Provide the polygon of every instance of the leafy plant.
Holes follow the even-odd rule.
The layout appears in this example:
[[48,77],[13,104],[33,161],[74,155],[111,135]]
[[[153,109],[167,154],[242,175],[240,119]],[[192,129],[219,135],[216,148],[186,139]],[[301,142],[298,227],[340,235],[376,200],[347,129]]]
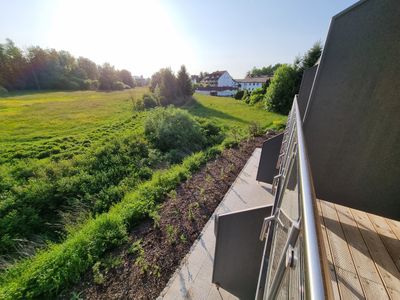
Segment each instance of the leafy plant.
[[177,228],[173,225],[168,224],[166,227],[167,239],[170,244],[175,244],[177,240],[178,232]]
[[200,206],[198,202],[194,202],[190,204],[188,208],[188,218],[191,222],[192,221],[195,219],[195,211],[199,209]]
[[95,283],[100,285],[104,283],[104,275],[101,271],[101,262],[99,261],[93,265],[92,269],[94,281]]

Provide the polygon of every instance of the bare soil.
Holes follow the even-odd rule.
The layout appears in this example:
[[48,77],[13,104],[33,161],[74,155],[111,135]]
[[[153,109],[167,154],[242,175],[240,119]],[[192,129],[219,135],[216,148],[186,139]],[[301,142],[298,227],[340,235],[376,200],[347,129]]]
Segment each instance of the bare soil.
[[[181,185],[164,200],[159,210],[159,215],[142,223],[131,231],[128,243],[109,254],[114,260],[100,266],[99,272],[89,270],[83,277],[79,284],[63,293],[61,298],[68,299],[73,295],[86,299],[156,299],[201,232],[204,226],[253,152],[256,147],[261,147],[263,141],[275,135],[272,131],[266,136],[255,137],[241,143],[238,147],[225,150],[215,159],[209,162],[189,179]],[[132,244],[140,239],[140,250],[132,251]]]

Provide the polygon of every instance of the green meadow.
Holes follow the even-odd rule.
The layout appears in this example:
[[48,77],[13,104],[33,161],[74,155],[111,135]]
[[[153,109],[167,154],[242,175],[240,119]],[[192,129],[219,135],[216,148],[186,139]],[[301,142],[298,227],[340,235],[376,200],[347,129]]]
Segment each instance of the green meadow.
[[62,288],[78,279],[81,274],[109,249],[123,242],[129,229],[151,214],[165,195],[199,168],[201,164],[218,154],[227,141],[238,140],[250,135],[252,126],[264,129],[280,126],[287,117],[268,112],[260,107],[254,107],[230,98],[199,95],[195,94],[192,101],[182,107],[193,120],[199,120],[202,132],[223,136],[222,144],[211,144],[196,154],[188,153],[177,162],[154,147],[145,135],[145,123],[154,110],[134,111],[133,102],[147,92],[147,88],[136,88],[131,90],[108,92],[72,92],[12,93],[0,99],[0,267],[0,299],[33,298],[45,295],[56,295]]

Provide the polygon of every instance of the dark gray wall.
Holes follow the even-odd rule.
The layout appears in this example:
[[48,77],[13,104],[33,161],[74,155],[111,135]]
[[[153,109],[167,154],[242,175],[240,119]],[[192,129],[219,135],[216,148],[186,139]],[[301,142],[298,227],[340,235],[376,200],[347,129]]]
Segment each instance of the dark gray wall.
[[267,140],[263,143],[257,175],[256,180],[262,182],[264,182],[272,184],[274,177],[278,174],[278,170],[276,167],[280,151],[283,138],[283,133]]
[[309,98],[311,90],[314,80],[318,65],[314,65],[314,66],[304,71],[298,96],[298,102],[299,110],[301,118],[303,118]]
[[305,116],[304,128],[317,197],[395,219],[400,219],[400,0],[367,0],[333,18],[310,99],[310,103]]

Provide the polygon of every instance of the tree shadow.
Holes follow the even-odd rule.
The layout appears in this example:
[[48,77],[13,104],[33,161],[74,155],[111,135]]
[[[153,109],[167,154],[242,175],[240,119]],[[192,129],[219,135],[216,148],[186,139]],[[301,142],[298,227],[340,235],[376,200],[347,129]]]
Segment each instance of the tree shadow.
[[45,94],[57,92],[64,92],[66,91],[54,90],[20,90],[18,91],[10,91],[5,94],[0,95],[0,99],[12,98],[15,97],[22,96],[26,96],[38,94]]
[[237,117],[233,116],[212,108],[208,107],[205,106],[192,97],[186,104],[181,107],[181,108],[186,110],[193,115],[197,116],[198,117],[217,118],[224,119],[237,122],[248,125],[250,122]]

